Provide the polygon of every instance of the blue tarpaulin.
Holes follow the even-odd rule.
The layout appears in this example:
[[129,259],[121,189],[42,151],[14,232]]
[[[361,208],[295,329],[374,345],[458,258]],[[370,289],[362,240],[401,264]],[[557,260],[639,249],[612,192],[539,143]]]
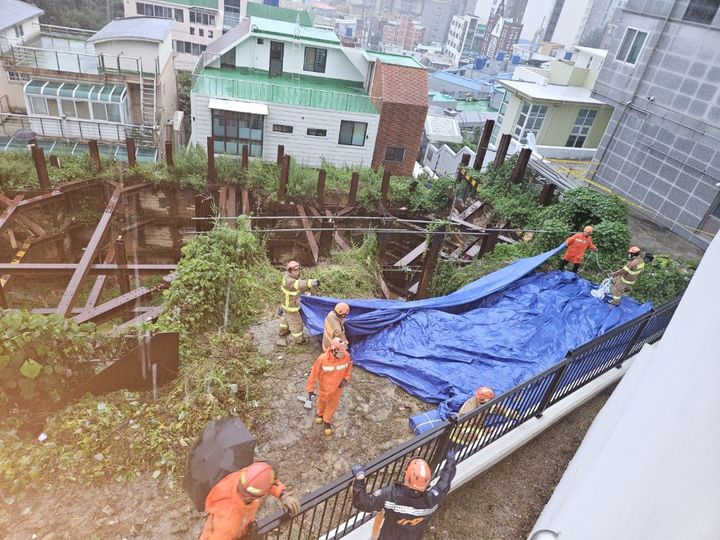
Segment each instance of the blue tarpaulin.
[[650,310],[651,304],[641,304],[626,296],[617,308],[591,296],[589,291],[597,286],[571,272],[556,271],[545,273],[534,272],[535,268],[566,247],[562,246],[534,257],[519,260],[446,296],[408,302],[384,300],[352,300],[305,296],[301,297],[302,315],[311,334],[321,334],[324,318],[338,301],[346,301],[352,308],[346,324],[353,362],[367,370],[387,378],[421,400],[438,404],[442,416],[457,410],[479,385],[492,387],[498,395],[518,385],[562,360],[569,351]]

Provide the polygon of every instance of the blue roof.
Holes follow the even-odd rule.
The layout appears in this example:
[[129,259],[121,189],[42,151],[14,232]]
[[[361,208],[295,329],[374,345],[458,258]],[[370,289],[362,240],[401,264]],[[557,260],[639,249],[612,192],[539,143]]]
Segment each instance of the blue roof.
[[485,81],[475,80],[451,73],[443,71],[439,71],[432,74],[430,78],[432,78],[467,88],[468,90],[479,91],[487,90],[489,83]]

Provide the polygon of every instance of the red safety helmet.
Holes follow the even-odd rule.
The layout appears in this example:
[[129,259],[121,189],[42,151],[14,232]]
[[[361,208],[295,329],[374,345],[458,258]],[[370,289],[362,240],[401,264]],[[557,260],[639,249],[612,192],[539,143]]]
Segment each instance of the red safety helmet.
[[350,313],[350,308],[348,304],[346,303],[342,302],[337,304],[334,308],[334,311],[339,315],[343,316],[344,314],[345,316]]
[[347,343],[340,338],[336,337],[332,339],[330,346],[330,350],[334,351],[337,350],[344,352],[347,350]]
[[424,459],[418,458],[413,458],[409,463],[406,469],[403,482],[405,486],[417,491],[425,491],[431,480],[432,473],[428,464]]
[[276,469],[268,462],[258,461],[241,470],[237,488],[239,493],[245,497],[252,498],[259,498],[269,494],[270,490],[276,481]]
[[301,268],[301,264],[294,260],[292,260],[287,263],[286,268],[287,271],[291,271],[297,268]]
[[482,387],[477,388],[474,394],[476,399],[480,405],[494,399],[496,393],[491,388],[484,386],[480,386]]

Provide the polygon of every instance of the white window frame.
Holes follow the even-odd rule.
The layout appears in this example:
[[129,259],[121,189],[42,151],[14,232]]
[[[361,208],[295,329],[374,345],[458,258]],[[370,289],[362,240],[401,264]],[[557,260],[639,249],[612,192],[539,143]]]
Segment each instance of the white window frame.
[[599,109],[581,108],[576,117],[575,122],[566,142],[566,147],[577,148],[583,148],[590,131],[592,128],[597,117]]
[[492,132],[491,137],[489,142],[493,145],[497,145],[498,140],[504,119],[504,115],[508,105],[510,97],[510,93],[506,90],[504,90],[504,95],[498,112],[498,116]]
[[[644,47],[647,42],[647,38],[650,32],[633,27],[627,27],[619,46],[615,58],[618,61],[630,65],[635,65],[643,51]],[[629,61],[632,51],[635,49],[638,37],[642,35],[643,36],[639,48],[637,48],[634,60]]]
[[518,117],[518,121],[513,131],[513,136],[522,144],[527,143],[527,138],[528,134],[533,133],[537,137],[542,128],[548,109],[547,105],[532,104],[524,100]]
[[22,24],[19,24],[14,26],[15,36],[17,38],[22,38],[24,35],[24,29]]
[[8,81],[12,83],[22,83],[23,85],[31,80],[31,76],[28,74],[17,72],[11,71],[7,71],[6,74]]

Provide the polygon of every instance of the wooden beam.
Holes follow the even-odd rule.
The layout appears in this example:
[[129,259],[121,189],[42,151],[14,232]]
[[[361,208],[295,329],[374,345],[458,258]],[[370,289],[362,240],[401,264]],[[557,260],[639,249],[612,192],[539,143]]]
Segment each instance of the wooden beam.
[[403,267],[408,266],[425,252],[426,245],[426,241],[425,240],[406,255],[392,265],[398,267]]
[[[55,314],[56,311],[55,308],[34,308],[30,310],[33,313],[45,315],[50,315]],[[134,314],[142,314],[146,313],[152,309],[151,307],[140,306],[135,308],[129,311]],[[86,310],[83,308],[75,307],[72,311],[73,316],[82,314]]]
[[165,140],[165,152],[166,164],[168,168],[172,169],[174,166],[173,145],[172,140]]
[[48,172],[43,149],[33,144],[31,148],[32,157],[35,164],[38,181],[41,189],[51,189]]
[[135,308],[137,303],[146,298],[167,287],[174,278],[176,274],[171,274],[164,277],[164,282],[151,288],[145,287],[141,287],[98,306],[91,310],[87,310],[73,318],[77,323],[91,322],[100,323],[109,320],[118,315]]
[[467,219],[484,205],[484,201],[477,200],[467,208],[461,213],[457,215],[457,219],[463,221]]
[[485,122],[483,131],[477,147],[475,159],[473,165],[473,169],[479,171],[481,170],[489,144],[492,132],[495,124],[494,120],[490,119]]
[[496,168],[500,167],[504,163],[509,147],[511,140],[511,135],[508,133],[502,135],[499,142],[494,163],[494,167]]
[[[22,263],[14,265],[10,263],[0,263],[0,273],[4,273],[20,275],[42,275],[46,276],[74,274],[79,264],[69,263]],[[166,274],[176,269],[176,264],[129,264],[125,265],[111,264],[93,264],[88,267],[88,274],[93,275],[109,274],[114,275],[125,272],[132,274],[149,275]]]
[[[115,241],[115,258],[119,266],[127,266],[127,258],[125,244],[121,234]],[[122,270],[118,276],[121,293],[126,295],[130,290],[130,280],[128,272]]]
[[298,213],[301,219],[302,225],[305,231],[309,246],[316,264],[319,260],[319,247],[311,230],[310,224],[306,213],[303,205],[299,204],[297,206]]
[[420,279],[417,291],[417,298],[422,299],[428,297],[430,286],[434,272],[437,266],[439,256],[443,246],[445,238],[445,234],[438,234],[446,229],[444,226],[440,226],[432,237],[424,260],[422,273]]
[[357,199],[357,194],[359,182],[359,173],[353,172],[351,177],[351,181],[348,199],[347,204],[348,207],[355,207]]
[[136,149],[135,140],[127,136],[126,141],[128,164],[129,167],[132,168],[136,165]]
[[[336,242],[340,247],[341,249],[345,251],[350,250],[350,246],[342,237],[338,231],[334,231],[334,233],[333,237]],[[332,214],[328,209],[326,212],[327,217],[328,216],[332,216]]]
[[116,188],[108,203],[88,244],[62,297],[58,306],[58,313],[64,317],[69,317],[80,290],[80,286],[87,275],[101,245],[102,240],[109,228],[113,215],[123,193],[122,189]]
[[122,323],[114,328],[114,331],[131,326],[136,324],[140,324],[146,322],[157,319],[161,315],[163,310],[163,306],[153,306],[142,313],[131,319]]
[[17,195],[10,203],[0,216],[0,233],[5,226],[6,226],[13,214],[20,204],[23,197],[22,195]]
[[[21,263],[22,259],[26,256],[27,252],[32,245],[32,236],[29,236],[24,242],[13,258],[10,264],[16,265]],[[0,277],[0,286],[5,287],[10,279],[11,275],[9,274],[5,274]]]
[[316,191],[317,204],[322,209],[325,205],[325,192],[326,176],[326,172],[324,169],[320,169],[318,173],[318,177]]

